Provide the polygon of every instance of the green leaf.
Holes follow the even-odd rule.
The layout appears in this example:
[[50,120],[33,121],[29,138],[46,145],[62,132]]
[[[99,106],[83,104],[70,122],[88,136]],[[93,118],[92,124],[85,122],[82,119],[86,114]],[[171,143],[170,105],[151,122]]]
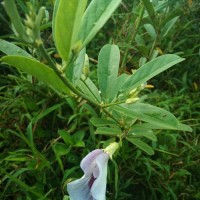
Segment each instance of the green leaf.
[[69,153],[69,149],[65,144],[58,142],[54,144],[53,143],[53,147],[55,151],[55,152],[58,156],[62,156],[68,154]]
[[4,160],[9,161],[14,161],[15,163],[20,162],[28,162],[30,159],[28,155],[24,156],[18,155],[17,154],[14,156],[9,156]]
[[16,30],[20,38],[28,42],[29,42],[29,39],[26,33],[26,31],[24,25],[23,26],[22,21],[17,9],[16,5],[14,0],[4,0],[4,6],[7,13],[10,18],[12,23],[13,23],[14,27]]
[[77,131],[75,134],[72,135],[73,143],[74,143],[73,147],[85,147],[85,144],[83,140],[85,135],[85,132],[82,130]]
[[130,128],[134,128],[130,130],[128,134],[128,137],[139,138],[144,137],[149,139],[153,141],[157,141],[157,137],[156,136],[151,129],[146,129],[141,127],[139,128],[135,128],[134,126]]
[[98,102],[101,102],[101,97],[98,89],[91,79],[89,77],[84,80],[84,81],[87,86],[92,93],[94,95]]
[[147,11],[150,17],[151,15],[151,17],[155,16],[155,11],[153,6],[151,2],[149,1],[151,0],[142,0],[146,10],[147,10]]
[[71,136],[69,132],[65,130],[58,130],[58,133],[62,138],[67,145],[73,145],[73,141]]
[[84,47],[91,41],[96,34],[106,22],[118,6],[122,0],[93,0],[88,7],[85,12],[81,21],[81,24],[79,32],[79,40],[81,40],[83,44],[81,45]]
[[82,80],[78,80],[76,86],[77,84],[77,86],[84,94],[88,96],[91,100],[96,102],[99,103],[99,98],[95,96],[96,95],[92,92],[94,91],[91,91],[90,87],[86,84],[87,83]]
[[109,45],[105,45],[101,50],[99,54],[98,61],[98,67],[97,72],[100,90],[102,95],[105,99],[109,99],[111,96],[113,88],[115,88],[117,78],[118,74],[119,65],[120,57],[120,52],[118,47],[119,46],[107,44]]
[[150,147],[150,146],[139,139],[134,138],[130,137],[131,138],[127,137],[128,142],[129,141],[140,149],[147,153],[147,154],[152,155],[154,154],[154,151],[152,147]]
[[83,72],[84,63],[85,61],[85,56],[86,50],[85,48],[81,50],[77,58],[74,63],[73,70],[73,81],[76,85],[77,80],[79,80]]
[[41,198],[44,200],[47,200],[47,197],[39,192],[37,191],[39,190],[35,189],[32,187],[26,184],[18,178],[17,178],[9,173],[7,173],[2,167],[1,170],[4,174],[6,174],[7,177],[16,184],[20,187],[24,189],[23,190],[27,191],[33,194],[38,198],[36,199]]
[[87,4],[87,0],[75,0],[71,1],[61,0],[57,0],[55,3],[53,18],[53,29],[54,39],[58,52],[60,55],[62,59],[67,61],[70,55],[71,51],[77,40],[77,36],[79,31],[81,19]]
[[72,137],[75,143],[83,140],[84,136],[85,136],[85,132],[82,130],[80,130],[78,131],[72,135]]
[[25,57],[19,56],[5,56],[1,58],[1,62],[5,62],[6,63],[17,68],[18,69],[28,73],[34,76],[45,83],[53,87],[59,91],[65,93],[65,94],[69,94],[69,90],[56,74],[52,69],[45,65],[33,59]]
[[162,36],[165,37],[167,36],[169,32],[172,28],[179,18],[179,16],[177,16],[175,17],[169,21],[165,24],[161,33]]
[[115,88],[114,86],[110,92],[111,94],[111,97],[115,98],[118,94],[120,91],[120,90],[125,82],[129,77],[129,75],[124,73],[119,76],[117,78]]
[[113,126],[117,124],[113,121],[101,118],[93,117],[94,118],[90,118],[92,119],[90,120],[93,125],[99,127],[104,126],[108,126],[106,125],[110,126]]
[[103,127],[99,127],[95,132],[95,134],[98,134],[112,136],[117,136],[121,135],[122,132],[120,128],[116,127],[115,128]]
[[158,22],[156,13],[154,8],[152,2],[151,2],[148,0],[142,0],[145,8],[146,9],[149,16],[152,24],[154,27],[155,28],[159,27],[158,26]]
[[169,112],[161,108],[147,104],[141,103],[134,103],[136,104],[132,104],[126,105],[128,104],[124,104],[121,106],[116,106],[112,107],[112,109],[126,116],[128,116],[134,118],[136,117],[137,119],[159,126],[163,128],[170,129],[178,129],[179,127],[179,123],[175,116]]
[[64,173],[64,168],[63,163],[61,159],[61,156],[63,156],[69,153],[70,149],[71,148],[68,148],[65,144],[61,143],[58,143],[58,142],[54,144],[53,143],[52,147],[56,157],[56,161],[57,160],[60,167],[63,173]]
[[25,51],[19,47],[10,42],[8,42],[4,40],[0,39],[0,51],[1,51],[6,54],[9,55],[15,55],[29,57],[31,58],[32,56]]
[[150,24],[144,24],[144,27],[153,40],[156,40],[157,35],[155,30],[153,26]]
[[122,88],[122,91],[135,88],[139,86],[143,83],[144,83],[153,77],[157,75],[167,69],[180,62],[184,60],[184,59],[176,55],[171,54],[167,54],[158,57],[145,64],[137,70],[134,74],[130,76],[124,84]]
[[178,130],[192,132],[193,131],[191,127],[185,124],[179,123],[178,126]]
[[75,61],[70,63],[67,67],[65,73],[67,77],[72,83],[76,84],[77,82],[80,78],[83,72],[83,70],[85,59],[85,54],[86,50],[85,48],[81,50],[78,55]]
[[32,121],[34,123],[38,122],[39,120],[43,118],[47,115],[55,110],[57,110],[64,104],[62,103],[58,104],[57,104],[51,107],[46,109],[41,112],[39,112],[39,114],[34,117]]
[[[134,128],[141,128],[141,127],[145,129],[165,129],[164,127],[153,124],[145,123],[141,123],[143,124],[138,124],[134,125]],[[177,130],[192,132],[192,128],[189,126],[185,124],[183,124],[179,122],[178,122],[177,126],[178,126]]]

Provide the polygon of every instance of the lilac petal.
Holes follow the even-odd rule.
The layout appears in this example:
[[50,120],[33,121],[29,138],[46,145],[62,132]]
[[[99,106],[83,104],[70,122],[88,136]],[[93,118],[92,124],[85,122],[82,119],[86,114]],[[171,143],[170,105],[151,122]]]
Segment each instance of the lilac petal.
[[91,188],[91,192],[92,196],[95,200],[104,200],[106,199],[105,195],[106,191],[107,175],[107,164],[109,159],[109,155],[108,154],[103,152],[103,153],[97,156],[96,161],[97,166],[99,170],[99,174],[97,178],[94,182]]
[[70,200],[93,200],[93,199],[91,195],[89,184],[90,180],[90,177],[84,175],[83,177],[79,179],[74,181],[67,184],[67,190],[70,196]]
[[104,154],[103,150],[99,149],[97,149],[91,152],[85,157],[83,159],[81,162],[80,167],[81,165],[82,170],[83,170],[85,175],[90,176],[92,175],[93,169],[94,169],[96,165],[96,161],[95,161],[98,155],[102,154],[103,152]]

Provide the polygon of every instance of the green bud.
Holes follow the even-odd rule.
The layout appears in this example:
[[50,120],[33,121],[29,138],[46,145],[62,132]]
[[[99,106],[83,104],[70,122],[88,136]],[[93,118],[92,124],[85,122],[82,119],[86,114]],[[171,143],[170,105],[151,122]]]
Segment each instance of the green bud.
[[107,146],[104,150],[104,152],[108,153],[111,159],[112,159],[113,154],[114,154],[119,147],[119,143],[115,142],[111,143],[110,142],[109,146]]
[[130,104],[135,102],[139,100],[139,98],[137,97],[133,98],[128,98],[125,102],[125,103]]
[[83,70],[83,73],[87,79],[88,75],[89,76],[90,69],[89,68],[89,59],[87,54],[85,54],[85,58]]
[[82,47],[82,41],[80,40],[78,41],[74,44],[72,48],[72,52],[75,54],[78,54],[80,51]]

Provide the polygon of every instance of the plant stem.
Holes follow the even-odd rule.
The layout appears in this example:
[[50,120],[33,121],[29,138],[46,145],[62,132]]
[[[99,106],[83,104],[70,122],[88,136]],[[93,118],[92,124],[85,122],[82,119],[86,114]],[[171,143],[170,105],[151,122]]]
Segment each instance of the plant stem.
[[66,78],[64,73],[62,72],[64,71],[59,70],[56,66],[54,62],[47,52],[43,44],[42,40],[40,40],[36,43],[38,44],[38,48],[41,53],[43,56],[48,62],[50,66],[63,82],[70,90],[79,96],[92,103],[92,104],[96,106],[101,107],[101,105],[95,101],[92,100],[87,96],[75,88],[71,82]]
[[120,104],[125,103],[125,100],[121,101],[115,102],[114,103],[104,104],[103,103],[102,108],[110,107],[115,105],[119,105]]
[[102,108],[102,111],[115,121],[119,124],[120,124],[118,120],[109,112],[104,108]]
[[108,105],[102,105],[99,103],[89,98],[84,94],[74,87],[72,83],[66,78],[64,73],[62,72],[64,71],[59,70],[56,66],[54,62],[47,52],[41,39],[36,43],[38,44],[38,48],[42,55],[48,62],[50,66],[55,72],[67,87],[73,92],[87,101],[103,110],[103,112],[107,114],[108,116],[114,120],[119,123],[117,119],[110,113],[105,109],[105,107],[109,107],[109,103]]

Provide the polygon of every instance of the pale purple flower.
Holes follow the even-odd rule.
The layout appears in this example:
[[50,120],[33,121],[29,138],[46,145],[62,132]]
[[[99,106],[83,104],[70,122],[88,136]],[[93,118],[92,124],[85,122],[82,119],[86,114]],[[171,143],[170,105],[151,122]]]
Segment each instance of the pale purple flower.
[[87,156],[83,158],[80,165],[84,173],[84,175],[79,179],[69,183],[68,182],[67,189],[70,196],[70,200],[104,200],[106,199],[105,195],[106,191],[107,173],[107,164],[109,159],[109,155],[102,150],[100,149],[96,149],[88,154]]

